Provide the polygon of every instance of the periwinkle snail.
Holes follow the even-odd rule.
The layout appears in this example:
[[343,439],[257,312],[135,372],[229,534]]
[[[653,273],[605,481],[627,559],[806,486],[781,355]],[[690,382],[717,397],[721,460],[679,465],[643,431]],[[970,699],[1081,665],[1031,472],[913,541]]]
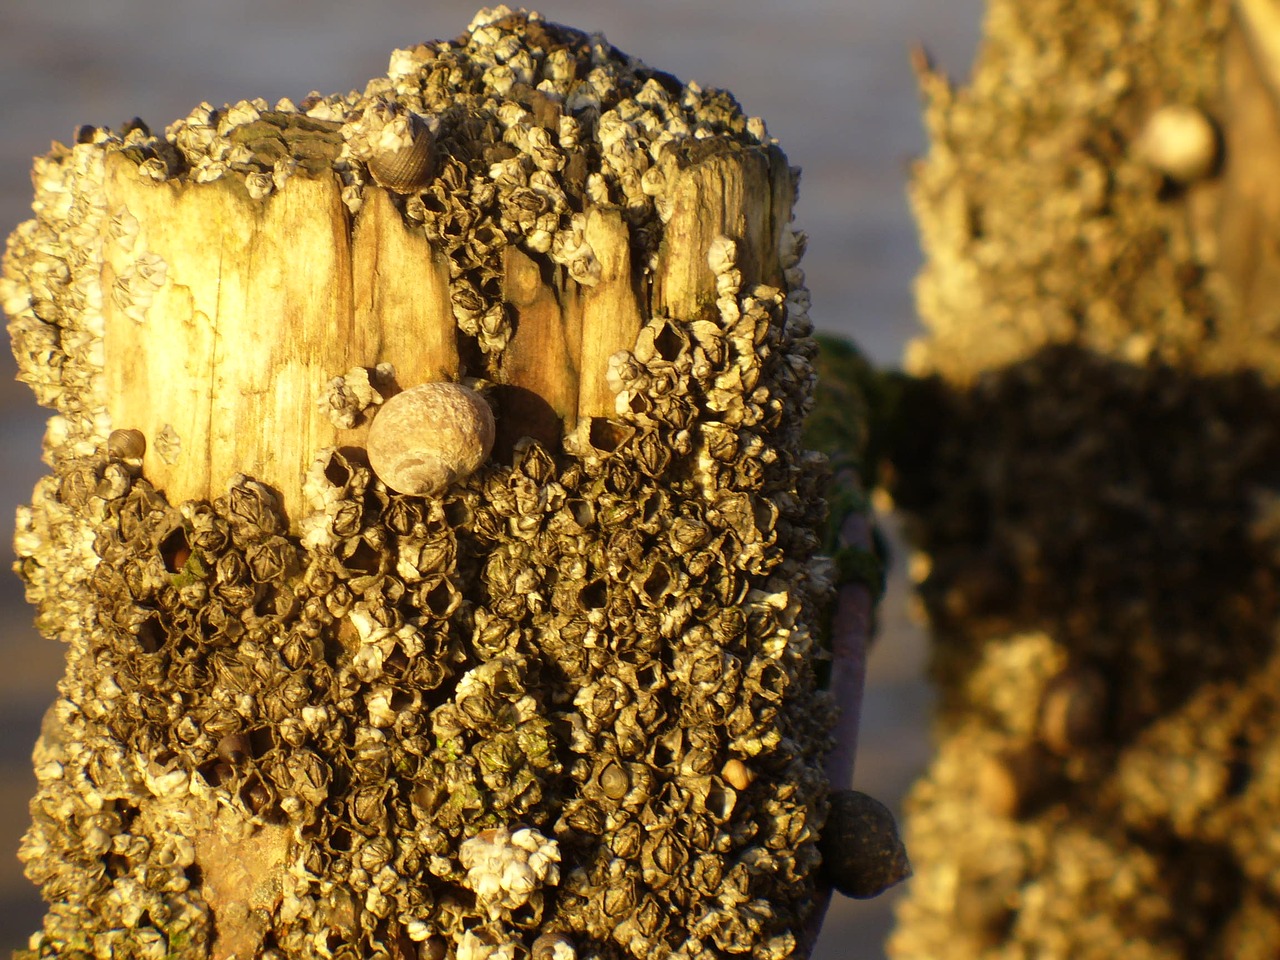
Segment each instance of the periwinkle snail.
[[367,442],[368,461],[375,474],[390,488],[400,493],[417,496],[435,496],[453,483],[470,475],[488,458],[494,442],[495,426],[492,411],[477,391],[456,383],[443,382],[424,384],[405,390],[384,403],[370,426]]

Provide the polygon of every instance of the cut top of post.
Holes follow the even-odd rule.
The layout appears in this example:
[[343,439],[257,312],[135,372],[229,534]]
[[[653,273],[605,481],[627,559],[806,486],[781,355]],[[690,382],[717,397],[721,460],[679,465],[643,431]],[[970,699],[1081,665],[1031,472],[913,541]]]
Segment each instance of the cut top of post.
[[[275,487],[294,523],[301,504],[301,479],[321,449],[360,446],[380,400],[418,383],[474,379],[496,411],[498,458],[527,435],[551,447],[632,401],[608,381],[610,358],[634,347],[643,328],[652,321],[717,322],[717,301],[753,284],[787,287],[783,250],[795,192],[795,175],[759,121],[745,117],[731,96],[651,70],[595,37],[520,13],[477,22],[465,36],[394,52],[388,75],[349,95],[199,108],[157,136],[139,122],[121,132],[89,129],[36,164],[36,218],[14,233],[6,264],[6,299],[22,377],[61,414],[49,443],[52,459],[99,449],[113,428],[142,432],[144,473],[174,501],[216,496],[237,473],[252,475]],[[734,261],[713,271],[707,256],[719,236],[734,240]]]

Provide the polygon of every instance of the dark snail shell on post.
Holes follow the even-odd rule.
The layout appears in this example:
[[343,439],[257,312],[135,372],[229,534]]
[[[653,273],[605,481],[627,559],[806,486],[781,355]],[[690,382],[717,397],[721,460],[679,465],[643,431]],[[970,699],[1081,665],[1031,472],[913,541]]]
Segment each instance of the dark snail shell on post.
[[1104,739],[1110,702],[1110,690],[1105,676],[1097,669],[1087,665],[1079,665],[1063,671],[1049,681],[1042,695],[1039,714],[1039,733],[1041,742],[1057,755],[1065,756]]
[[853,789],[832,792],[830,812],[819,842],[824,874],[835,889],[856,900],[873,898],[911,875],[911,867],[891,811],[874,798]]

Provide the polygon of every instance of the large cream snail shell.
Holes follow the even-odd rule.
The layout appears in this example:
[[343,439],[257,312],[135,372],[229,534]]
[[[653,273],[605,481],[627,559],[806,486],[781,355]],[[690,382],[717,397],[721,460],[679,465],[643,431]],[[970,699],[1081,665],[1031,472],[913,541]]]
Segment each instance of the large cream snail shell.
[[367,451],[371,468],[386,486],[400,493],[418,496],[431,496],[441,493],[452,484],[467,477],[483,464],[491,452],[495,435],[495,424],[491,409],[478,392],[456,383],[443,382],[423,384],[406,390],[386,401],[380,408],[370,427],[367,440]]

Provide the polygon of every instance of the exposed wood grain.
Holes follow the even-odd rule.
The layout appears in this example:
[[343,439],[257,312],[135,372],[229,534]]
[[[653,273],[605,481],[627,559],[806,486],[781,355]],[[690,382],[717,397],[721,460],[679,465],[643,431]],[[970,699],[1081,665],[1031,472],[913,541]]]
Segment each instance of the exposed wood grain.
[[516,246],[508,245],[504,251],[504,295],[513,312],[515,332],[502,357],[501,416],[496,444],[500,458],[521,436],[530,436],[554,447],[560,440],[563,423],[573,424],[578,410],[580,317],[562,307],[555,288],[545,281],[539,264]]
[[[107,193],[111,211],[139,224],[132,245],[109,239],[104,271],[107,290],[136,273],[140,260],[162,267],[164,279],[144,313],[125,296],[106,304],[107,405],[113,427],[139,428],[148,438],[145,474],[173,500],[217,497],[236,473],[249,474],[276,488],[293,523],[303,508],[301,480],[317,451],[332,444],[361,446],[367,422],[339,431],[315,405],[330,380],[356,366],[395,365],[397,387],[458,378],[462,371],[451,305],[448,263],[422,232],[407,224],[390,193],[367,186],[358,216],[349,215],[335,175],[294,176],[264,200],[251,199],[239,182],[157,183],[143,176],[125,155],[110,156]],[[660,249],[650,302],[645,305],[630,227],[617,207],[588,208],[584,235],[601,267],[598,284],[581,287],[560,269],[512,246],[505,251],[504,295],[513,314],[515,333],[501,360],[499,457],[526,434],[553,446],[582,417],[613,417],[616,402],[606,376],[610,356],[633,345],[648,315],[665,314],[684,320],[714,315],[716,290],[705,256],[712,239],[723,233],[739,238],[739,266],[747,282],[782,283],[777,251],[795,189],[780,150],[720,144],[715,149],[671,162],[672,212]]]
[[[350,256],[345,212],[334,177],[295,178],[264,202],[254,201],[229,182],[188,186],[158,185],[140,178],[127,158],[111,157],[107,185],[109,210],[126,210],[140,225],[131,251],[113,243],[105,267],[108,287],[144,251],[165,262],[165,280],[141,323],[126,314],[111,296],[106,305],[105,351],[109,412],[114,425],[140,428],[149,440],[143,469],[173,500],[216,495],[237,472],[250,473],[279,488],[288,509],[300,504],[300,480],[316,450],[335,441],[335,427],[316,414],[315,399],[326,380],[347,369],[351,327]],[[179,439],[177,453],[166,458],[159,438],[167,428]]]
[[1222,333],[1227,349],[1238,352],[1247,342],[1250,352],[1265,348],[1262,332],[1280,333],[1280,248],[1274,225],[1280,222],[1280,179],[1275,176],[1274,158],[1280,154],[1280,114],[1267,73],[1263,39],[1235,25],[1225,41],[1224,76],[1223,166],[1217,192],[1220,199],[1217,219],[1205,218],[1199,233],[1208,233],[1216,247],[1218,267],[1226,284],[1217,291],[1224,300]]
[[778,252],[782,229],[789,220],[795,189],[784,157],[776,148],[749,147],[717,140],[700,155],[669,154],[662,160],[671,212],[659,252],[651,299],[653,311],[682,319],[711,319],[715,316],[716,283],[707,263],[707,253],[715,237],[723,234],[739,241],[738,266],[747,281],[780,285],[782,276]]
[[[105,338],[108,408],[113,425],[140,428],[149,440],[143,469],[174,500],[217,496],[235,473],[248,473],[277,488],[291,518],[301,506],[301,479],[318,449],[338,443],[360,443],[366,425],[342,432],[317,411],[316,400],[330,379],[354,367],[393,363],[400,386],[459,376],[447,268],[423,235],[409,230],[385,190],[370,187],[353,229],[335,177],[294,177],[264,201],[253,200],[231,181],[192,185],[157,184],[138,175],[130,160],[113,154],[108,177],[109,209],[128,212],[140,226],[131,249],[110,241],[104,277],[108,290],[144,252],[164,262],[165,277],[141,323],[108,297]],[[168,427],[179,440],[178,454],[166,459],[159,437]]]
[[631,260],[631,247],[629,230],[618,209],[592,208],[587,214],[585,236],[601,266],[600,281],[593,287],[582,288],[579,295],[582,329],[580,363],[581,379],[578,406],[578,417],[605,417],[614,415],[614,395],[605,378],[609,357],[621,350],[631,349],[645,320],[636,292]]
[[409,229],[387,190],[367,186],[362,206],[353,226],[351,263],[354,306],[351,338],[353,363],[369,366],[385,361],[395,364],[398,384],[403,388],[420,383],[458,379],[459,371],[457,340],[449,293],[449,272],[444,256],[418,231]]

